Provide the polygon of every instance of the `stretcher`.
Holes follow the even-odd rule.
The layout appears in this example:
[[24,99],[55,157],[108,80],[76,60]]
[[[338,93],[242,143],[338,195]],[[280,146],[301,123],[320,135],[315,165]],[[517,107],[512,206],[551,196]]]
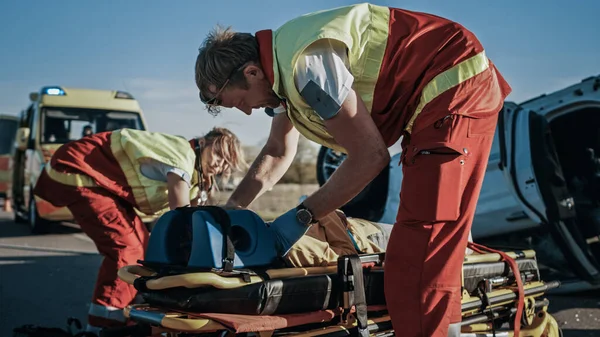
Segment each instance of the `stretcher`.
[[[402,336],[394,331],[386,308],[383,283],[385,253],[340,256],[336,265],[322,267],[286,268],[265,265],[237,269],[224,262],[221,267],[200,268],[147,260],[120,269],[118,275],[124,281],[134,286],[144,299],[144,304],[129,305],[123,312],[132,324],[123,328],[106,329],[100,333],[102,337],[163,335],[168,336],[257,335],[266,337],[286,335],[305,336]],[[543,297],[547,290],[560,286],[558,282],[545,282],[541,280],[535,254],[532,250],[506,252],[497,251],[475,244],[469,244],[474,254],[465,256],[463,267],[461,336],[562,336],[555,319],[546,311],[550,303]],[[229,230],[224,230],[223,245],[217,248],[231,261],[235,260],[235,250],[228,249],[226,243]],[[164,242],[152,241],[147,250],[164,249]],[[192,254],[188,251],[185,255],[191,259]]]

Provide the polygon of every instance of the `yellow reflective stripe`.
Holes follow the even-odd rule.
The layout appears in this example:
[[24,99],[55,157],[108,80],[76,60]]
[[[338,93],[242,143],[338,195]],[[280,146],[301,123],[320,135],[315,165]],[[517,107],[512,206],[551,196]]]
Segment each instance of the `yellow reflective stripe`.
[[54,170],[51,166],[49,161],[45,166],[45,170],[51,179],[62,184],[70,186],[83,187],[96,187],[97,185],[94,180],[90,177],[86,175],[82,174],[70,173],[65,173]]
[[415,120],[426,105],[438,96],[446,91],[479,74],[489,68],[489,61],[485,55],[485,51],[482,52],[466,60],[439,74],[428,83],[424,88],[421,94],[419,104],[415,110],[405,129],[409,134],[411,131]]
[[138,172],[140,172],[139,164],[132,163],[122,144],[122,134],[120,131],[111,133],[111,141],[110,145],[113,155],[120,166],[125,176],[127,183],[131,189],[139,210],[145,214],[152,213],[152,206],[141,181]]

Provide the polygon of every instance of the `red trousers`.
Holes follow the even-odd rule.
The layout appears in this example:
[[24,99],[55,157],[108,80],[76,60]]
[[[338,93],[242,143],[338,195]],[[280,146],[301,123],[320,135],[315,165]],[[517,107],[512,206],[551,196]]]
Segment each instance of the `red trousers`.
[[449,114],[424,129],[403,139],[403,176],[398,214],[387,246],[385,266],[385,290],[387,306],[395,329],[404,337],[447,337],[449,324],[461,322],[461,270],[468,238],[486,168],[497,121],[497,114],[475,118],[453,114]]
[[114,326],[124,324],[122,309],[131,303],[136,295],[136,291],[134,287],[119,279],[117,275],[118,270],[127,265],[137,264],[137,261],[143,259],[149,236],[149,232],[130,204],[100,188],[73,188],[65,186],[66,190],[79,194],[77,200],[67,206],[74,216],[74,218],[84,232],[92,239],[100,253],[104,257],[98,273],[88,317],[88,324],[94,327]]

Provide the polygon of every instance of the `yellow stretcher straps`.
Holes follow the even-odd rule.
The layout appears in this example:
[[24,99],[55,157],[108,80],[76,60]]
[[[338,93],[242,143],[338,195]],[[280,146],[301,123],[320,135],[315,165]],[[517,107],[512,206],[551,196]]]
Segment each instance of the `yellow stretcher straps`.
[[[151,290],[159,290],[177,287],[195,288],[204,287],[214,287],[220,289],[231,289],[240,287],[255,283],[264,282],[263,278],[257,275],[250,275],[249,282],[238,276],[222,276],[212,272],[196,272],[162,277],[145,281],[145,287]],[[325,275],[337,273],[337,266],[329,266],[327,267],[287,268],[266,270],[266,273],[270,279],[278,279],[298,277],[310,275]],[[118,273],[118,277],[125,282],[133,285],[138,277],[151,277],[156,275],[153,271],[142,266],[138,265],[130,265],[119,269]],[[370,270],[382,270],[382,267],[374,267]]]
[[[498,262],[502,261],[502,256],[497,253],[476,253],[478,254],[465,255],[464,259],[463,264],[473,264],[489,262]],[[505,254],[509,257],[513,259],[518,259],[525,258],[532,259],[536,257],[536,254],[534,250],[524,250],[517,252],[506,252]]]
[[[198,272],[167,276],[146,280],[144,285],[147,289],[154,290],[160,290],[178,287],[194,288],[205,287],[212,287],[220,289],[232,289],[264,281],[261,277],[254,275],[250,276],[249,282],[240,277],[224,277],[212,272]],[[131,265],[119,269],[118,276],[121,280],[133,285],[138,278],[143,276],[148,277],[155,276],[156,274],[144,267],[137,265]]]

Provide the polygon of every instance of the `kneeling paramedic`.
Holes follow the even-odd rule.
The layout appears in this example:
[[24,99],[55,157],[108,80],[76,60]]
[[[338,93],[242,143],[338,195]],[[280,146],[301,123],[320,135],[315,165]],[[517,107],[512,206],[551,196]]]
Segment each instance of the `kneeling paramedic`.
[[455,335],[460,332],[461,310],[461,269],[468,238],[495,131],[499,111],[511,90],[474,34],[460,24],[435,15],[363,3],[307,14],[285,23],[275,31],[267,29],[254,34],[234,32],[230,29],[216,29],[205,39],[197,57],[195,75],[200,98],[214,115],[222,107],[234,107],[249,115],[253,109],[264,108],[273,117],[268,140],[247,174],[227,202],[230,207],[245,207],[275,184],[284,174],[295,156],[299,133],[324,146],[346,153],[347,157],[326,183],[299,205],[280,217],[284,221],[290,214],[301,223],[309,224],[339,208],[356,196],[391,160],[387,149],[402,138],[402,153],[403,176],[398,213],[386,252],[385,273],[386,302],[394,327],[407,337]]
[[88,315],[88,331],[97,332],[102,328],[122,325],[126,322],[121,310],[133,301],[136,294],[135,288],[120,280],[117,275],[118,269],[143,259],[149,236],[148,230],[134,209],[148,215],[156,215],[168,209],[206,203],[213,187],[214,177],[227,170],[237,170],[245,165],[240,143],[236,136],[225,128],[215,128],[202,137],[188,140],[178,136],[130,129],[123,129],[91,135],[61,146],[46,165],[34,189],[34,194],[57,207],[67,207],[83,230],[94,242],[100,253],[104,258],[99,271]]

